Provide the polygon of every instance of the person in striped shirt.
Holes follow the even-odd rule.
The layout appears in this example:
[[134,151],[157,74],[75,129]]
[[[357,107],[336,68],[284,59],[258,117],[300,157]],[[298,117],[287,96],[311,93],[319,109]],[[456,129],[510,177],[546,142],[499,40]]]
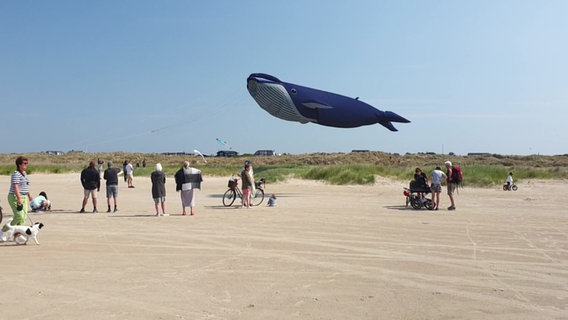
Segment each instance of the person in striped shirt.
[[30,182],[26,171],[28,163],[27,157],[23,156],[19,156],[16,160],[16,170],[12,173],[10,187],[8,197],[8,201],[12,209],[14,216],[11,225],[23,225],[26,221],[29,204],[32,200],[32,197],[30,193]]

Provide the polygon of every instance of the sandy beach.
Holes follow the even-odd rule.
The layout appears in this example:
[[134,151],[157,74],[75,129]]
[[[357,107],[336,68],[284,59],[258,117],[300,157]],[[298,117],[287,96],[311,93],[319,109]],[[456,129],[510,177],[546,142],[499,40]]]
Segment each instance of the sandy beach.
[[[168,177],[167,204],[170,217],[155,217],[149,177],[135,177],[133,189],[128,189],[122,181],[119,187],[119,213],[107,215],[104,186],[99,194],[99,213],[78,214],[83,196],[78,174],[32,174],[30,178],[33,195],[45,190],[53,204],[52,213],[30,214],[31,220],[46,224],[39,236],[40,246],[30,242],[24,246],[1,242],[2,260],[0,303],[1,319],[516,319],[568,319],[568,229],[565,193],[568,185],[567,181],[524,181],[516,192],[505,192],[497,188],[463,188],[456,197],[457,211],[430,211],[407,208],[402,194],[404,183],[382,180],[371,186],[335,186],[313,181],[294,180],[266,185],[266,192],[278,195],[277,207],[260,206],[250,209],[223,206],[221,197],[227,188],[227,178],[205,176],[202,190],[197,195],[196,216],[181,216],[181,205],[172,177]],[[1,176],[0,181],[4,196],[0,199],[5,218],[12,216],[6,201],[10,176]],[[448,196],[442,193],[441,209],[449,205]],[[86,211],[93,211],[90,200]]]

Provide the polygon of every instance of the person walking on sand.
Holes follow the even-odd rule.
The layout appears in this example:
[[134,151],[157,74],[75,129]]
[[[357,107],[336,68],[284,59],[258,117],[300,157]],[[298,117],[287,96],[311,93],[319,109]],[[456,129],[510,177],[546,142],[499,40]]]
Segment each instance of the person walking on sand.
[[431,173],[431,184],[432,200],[434,208],[434,210],[438,210],[438,208],[440,201],[440,194],[442,190],[442,182],[446,180],[447,178],[446,174],[443,172],[439,166],[437,166]]
[[113,212],[115,213],[118,212],[117,204],[118,202],[118,176],[123,173],[119,168],[113,167],[112,161],[108,161],[107,164],[108,168],[104,172],[103,177],[106,181],[106,187],[107,209],[107,213],[111,213],[111,197],[113,200],[114,208]]
[[8,196],[8,202],[13,212],[13,218],[10,224],[14,226],[17,225],[22,225],[26,223],[28,208],[29,204],[32,200],[29,187],[30,183],[26,171],[28,163],[28,158],[24,156],[18,156],[15,162],[16,166],[16,170],[11,174],[10,185]]
[[186,215],[186,207],[190,207],[190,215],[195,215],[194,209],[195,205],[195,196],[194,189],[201,189],[201,182],[203,181],[201,171],[198,169],[190,167],[190,163],[188,161],[184,161],[182,168],[177,171],[175,175],[176,187],[176,191],[180,191],[180,195],[183,209],[182,215]]
[[159,162],[155,166],[155,171],[151,172],[152,191],[152,195],[155,205],[156,216],[159,216],[159,207],[161,203],[162,215],[165,216],[169,216],[166,212],[166,207],[165,203],[166,199],[166,189],[165,185],[166,181],[166,176],[163,171],[162,166]]
[[447,170],[446,174],[447,188],[447,193],[451,202],[451,204],[448,208],[448,210],[455,210],[456,208],[454,200],[454,193],[457,187],[457,184],[452,181],[453,173],[453,166],[451,162],[447,161],[444,163]]
[[92,198],[93,208],[93,213],[97,213],[97,194],[100,190],[100,175],[95,166],[95,162],[91,161],[88,167],[81,172],[81,182],[84,189],[84,196],[80,213],[85,213],[85,207],[90,196]]

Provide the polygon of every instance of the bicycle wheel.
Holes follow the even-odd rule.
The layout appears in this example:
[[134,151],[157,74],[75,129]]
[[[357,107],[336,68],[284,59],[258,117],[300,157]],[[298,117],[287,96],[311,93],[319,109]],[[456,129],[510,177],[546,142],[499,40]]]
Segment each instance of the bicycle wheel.
[[518,189],[519,188],[515,185],[513,185],[512,188],[513,191],[517,191]]
[[258,206],[263,202],[264,198],[264,193],[263,189],[257,188],[255,189],[255,193],[252,197],[252,205],[254,206]]
[[234,202],[236,198],[236,193],[234,189],[229,189],[224,193],[223,198],[223,205],[227,207],[231,206]]

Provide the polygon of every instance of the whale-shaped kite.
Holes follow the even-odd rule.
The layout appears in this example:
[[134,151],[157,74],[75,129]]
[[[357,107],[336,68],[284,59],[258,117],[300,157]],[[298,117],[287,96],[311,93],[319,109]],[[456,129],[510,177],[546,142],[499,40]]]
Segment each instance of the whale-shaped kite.
[[247,89],[256,102],[265,110],[272,115],[284,120],[293,121],[304,123],[310,122],[332,127],[351,128],[378,123],[392,131],[398,131],[391,122],[409,123],[410,121],[391,111],[381,111],[362,101],[357,98],[352,98],[337,94],[284,82],[273,76],[260,73],[252,73],[247,80]]

